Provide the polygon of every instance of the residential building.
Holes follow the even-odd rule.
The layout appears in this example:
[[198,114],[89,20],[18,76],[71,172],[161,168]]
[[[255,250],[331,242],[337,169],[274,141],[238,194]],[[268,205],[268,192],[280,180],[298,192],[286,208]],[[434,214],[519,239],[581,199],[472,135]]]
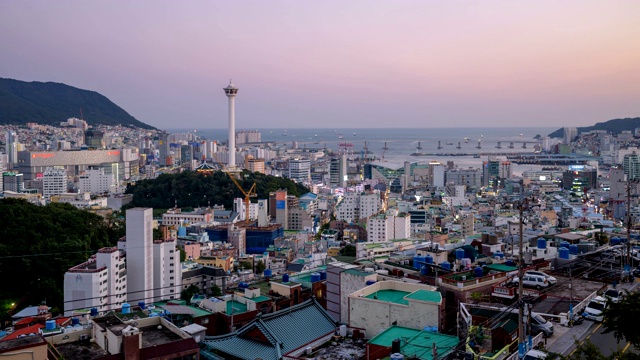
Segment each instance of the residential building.
[[336,207],[336,219],[351,222],[361,219],[366,219],[380,212],[383,205],[379,189],[374,191],[358,192],[350,192],[346,193],[341,201]]
[[64,274],[64,316],[71,316],[74,310],[97,308],[99,312],[103,312],[120,308],[127,299],[127,271],[124,251],[113,248],[102,248],[87,261],[71,268]]
[[179,208],[168,209],[162,216],[162,225],[168,225],[181,226],[185,224],[206,223],[213,221],[214,217],[214,210],[210,208],[199,208],[194,210],[190,212],[184,212]]
[[624,155],[623,162],[623,170],[625,175],[628,180],[639,179],[640,177],[640,157],[635,151],[630,154]]
[[154,300],[154,259],[153,226],[153,209],[149,208],[138,208],[127,209],[126,214],[126,240],[118,242],[118,248],[125,250],[127,254],[126,260],[126,265],[128,273],[127,285],[128,289],[128,294],[127,301],[134,303],[141,301],[149,303]]
[[113,174],[105,174],[104,169],[100,168],[90,168],[78,177],[78,190],[82,193],[86,192],[94,194],[103,193],[109,192],[110,188],[114,183]]
[[182,288],[182,280],[180,262],[180,253],[177,247],[177,243],[176,239],[168,239],[164,240],[153,240],[153,279],[154,301],[158,301],[175,299],[179,299]]
[[265,160],[262,158],[250,158],[245,161],[245,168],[250,171],[253,172],[258,172],[264,174],[265,174]]
[[3,172],[3,191],[10,191],[18,193],[22,192],[24,189],[24,178],[23,174],[15,172]]
[[367,237],[369,242],[384,242],[388,240],[393,238],[394,234],[394,217],[384,214],[380,214],[375,216],[368,218],[367,225]]
[[478,169],[468,168],[470,169],[455,169],[447,170],[445,176],[446,180],[446,184],[457,185],[465,185],[469,188],[478,189],[483,185],[482,179],[483,173]]
[[43,197],[47,199],[54,195],[58,195],[67,192],[67,174],[64,169],[54,168],[49,168],[44,172],[43,177]]
[[309,183],[311,176],[311,161],[308,159],[301,159],[295,158],[289,160],[289,165],[288,178],[295,181],[299,183]]

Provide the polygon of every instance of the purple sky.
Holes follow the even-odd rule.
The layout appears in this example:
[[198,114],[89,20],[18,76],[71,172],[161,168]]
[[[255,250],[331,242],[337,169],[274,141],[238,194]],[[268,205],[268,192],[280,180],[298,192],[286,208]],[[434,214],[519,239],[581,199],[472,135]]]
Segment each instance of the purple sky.
[[407,127],[582,126],[614,118],[640,116],[640,1],[513,1],[396,1],[297,1],[66,1],[0,0],[0,76],[29,81],[54,81],[100,92],[142,121],[161,128],[226,128],[226,98],[222,90],[231,77],[240,90],[236,103],[237,128],[354,127]]

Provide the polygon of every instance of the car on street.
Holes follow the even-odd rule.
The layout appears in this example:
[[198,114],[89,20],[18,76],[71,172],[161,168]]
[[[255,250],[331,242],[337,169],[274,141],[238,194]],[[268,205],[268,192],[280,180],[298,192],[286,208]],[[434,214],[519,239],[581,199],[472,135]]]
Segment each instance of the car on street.
[[609,300],[613,303],[617,303],[621,301],[624,296],[624,292],[620,290],[614,289],[610,289],[606,291],[605,290],[604,294],[604,298]]
[[532,312],[531,317],[531,332],[536,335],[542,333],[545,338],[552,336],[554,332],[554,328],[552,323],[544,318],[540,314]]
[[583,315],[587,319],[598,322],[603,322],[603,316],[602,312],[606,307],[606,299],[600,296],[596,296],[589,302],[584,310]]
[[530,270],[525,272],[525,275],[533,275],[542,276],[546,278],[550,285],[554,285],[557,283],[557,279],[556,278],[541,271],[538,271]]
[[536,360],[545,359],[547,358],[547,354],[539,350],[533,349],[531,350],[530,350],[524,355],[523,360]]

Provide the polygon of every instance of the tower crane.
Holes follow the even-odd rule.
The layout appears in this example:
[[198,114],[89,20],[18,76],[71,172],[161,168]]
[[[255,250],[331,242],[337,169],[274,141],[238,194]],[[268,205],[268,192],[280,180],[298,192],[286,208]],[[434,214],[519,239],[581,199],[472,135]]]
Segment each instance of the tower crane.
[[228,171],[224,170],[224,171],[231,179],[237,187],[244,195],[245,213],[245,221],[249,221],[249,213],[250,197],[257,197],[256,188],[256,183],[254,183],[248,191],[245,191],[238,181],[234,176],[234,174]]

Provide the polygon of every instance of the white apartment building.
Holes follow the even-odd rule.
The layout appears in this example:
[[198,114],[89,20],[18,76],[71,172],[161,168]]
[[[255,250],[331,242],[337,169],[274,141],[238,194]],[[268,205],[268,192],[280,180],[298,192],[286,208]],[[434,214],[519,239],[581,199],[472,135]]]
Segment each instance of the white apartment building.
[[87,261],[71,268],[64,274],[64,316],[71,316],[74,310],[96,308],[101,312],[117,309],[127,300],[127,275],[125,257],[125,253],[114,247],[101,249]]
[[154,271],[153,226],[153,214],[151,208],[134,208],[126,210],[126,241],[118,241],[118,248],[127,252],[126,265],[128,273],[127,284],[128,290],[127,301],[135,304],[139,301],[152,302],[154,298]]
[[66,203],[70,204],[75,207],[80,209],[84,209],[89,208],[93,206],[101,207],[102,208],[107,207],[107,198],[101,197],[91,198],[91,195],[88,193],[62,193],[64,194],[55,195],[51,197],[51,202]]
[[[246,210],[245,206],[244,199],[240,198],[235,198],[233,201],[233,211],[237,212],[239,221],[244,221],[246,216]],[[254,220],[258,218],[260,207],[258,203],[249,203],[249,219]]]
[[49,168],[44,172],[43,177],[43,197],[47,198],[47,199],[54,195],[58,195],[67,192],[67,175],[64,169]]
[[368,242],[384,242],[389,240],[393,238],[394,220],[394,216],[389,216],[385,214],[378,214],[380,215],[373,216],[368,219],[367,226],[367,230]]
[[311,177],[311,161],[308,159],[301,159],[295,158],[289,160],[289,169],[288,178],[295,181],[299,183],[309,182]]
[[393,217],[393,222],[394,226],[393,233],[393,239],[409,239],[411,232],[411,225],[410,216],[407,214],[403,213]]
[[109,192],[110,188],[114,183],[114,178],[112,174],[105,174],[103,169],[89,169],[79,176],[78,182],[78,186],[79,192],[83,193],[86,192],[94,194],[103,193]]
[[376,214],[381,211],[382,205],[379,190],[368,192],[346,193],[341,202],[336,206],[336,220],[353,221],[357,219],[364,219]]
[[180,253],[176,246],[177,243],[175,239],[167,240],[155,240],[153,244],[153,268],[154,266],[153,277],[154,301],[158,301],[176,299],[180,298],[180,294],[182,285],[182,280],[180,262]]

